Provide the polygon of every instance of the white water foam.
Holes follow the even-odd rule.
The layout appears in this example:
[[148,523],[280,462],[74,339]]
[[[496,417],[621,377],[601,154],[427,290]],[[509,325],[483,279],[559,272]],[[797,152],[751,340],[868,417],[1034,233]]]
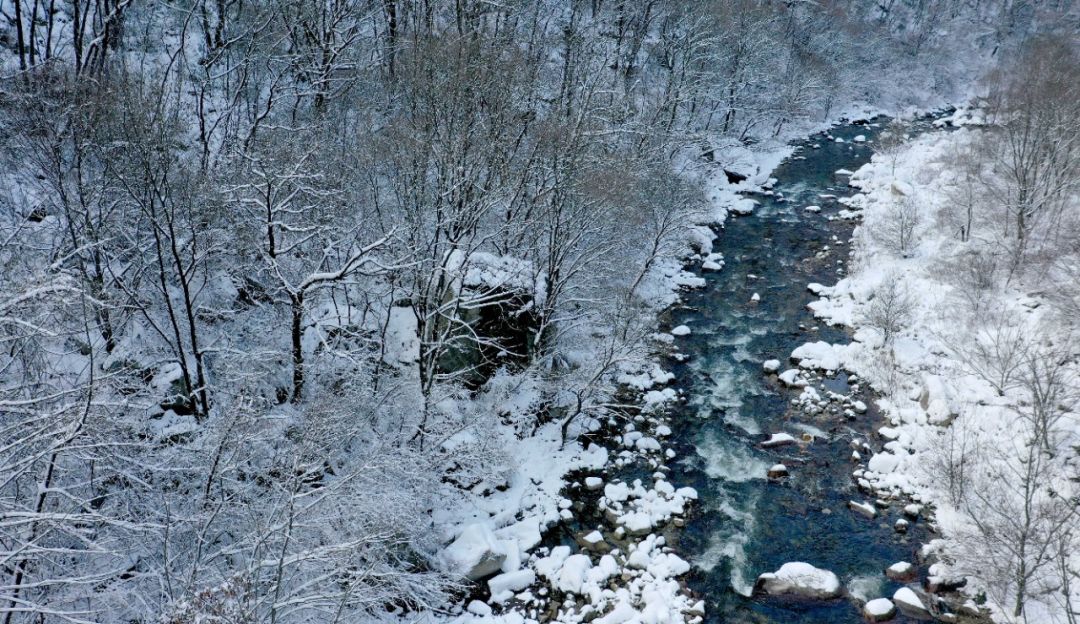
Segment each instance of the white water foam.
[[747,597],[752,594],[755,577],[747,574],[746,548],[753,530],[754,520],[753,510],[756,506],[756,496],[748,503],[749,511],[743,511],[735,508],[726,501],[723,501],[717,511],[727,516],[731,520],[724,525],[734,527],[743,527],[742,531],[733,531],[729,533],[714,533],[710,535],[709,544],[693,561],[695,566],[705,572],[710,572],[723,561],[728,560],[730,567],[730,580],[732,588],[738,593]]
[[739,440],[725,437],[710,436],[698,441],[696,445],[696,454],[704,460],[704,471],[709,477],[733,483],[742,483],[758,479],[765,479],[770,463],[758,457]]

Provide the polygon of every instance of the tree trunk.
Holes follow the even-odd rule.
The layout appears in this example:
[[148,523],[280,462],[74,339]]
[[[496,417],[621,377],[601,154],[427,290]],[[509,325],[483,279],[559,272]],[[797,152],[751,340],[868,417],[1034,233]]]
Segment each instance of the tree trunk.
[[291,330],[293,377],[292,403],[297,403],[302,397],[305,379],[303,348],[302,340],[303,336],[302,324],[304,308],[304,292],[290,294],[291,308]]

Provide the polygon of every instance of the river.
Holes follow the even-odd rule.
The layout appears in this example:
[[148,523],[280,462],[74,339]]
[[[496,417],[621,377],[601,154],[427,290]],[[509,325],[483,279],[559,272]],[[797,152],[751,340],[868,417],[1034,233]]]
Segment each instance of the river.
[[[807,283],[835,284],[846,267],[853,222],[828,219],[844,207],[825,195],[846,196],[856,192],[836,170],[856,170],[869,159],[885,118],[868,125],[843,124],[799,142],[797,152],[776,170],[775,196],[754,195],[761,203],[751,215],[730,219],[714,246],[725,255],[724,269],[706,274],[707,286],[684,297],[684,306],[671,311],[671,325],[687,324],[694,332],[679,343],[689,361],[673,365],[678,385],[690,400],[673,415],[674,448],[682,459],[671,465],[670,481],[698,489],[699,504],[679,539],[678,553],[695,564],[688,586],[706,600],[707,622],[839,623],[864,621],[852,601],[798,602],[747,596],[758,573],[776,570],[785,562],[801,560],[836,573],[847,587],[856,586],[869,597],[890,596],[900,585],[887,580],[882,570],[897,561],[915,561],[915,550],[928,538],[922,522],[915,522],[906,535],[897,533],[892,524],[902,516],[902,505],[895,503],[872,520],[848,510],[848,500],[868,500],[852,483],[851,439],[867,439],[882,424],[864,387],[857,395],[872,408],[852,420],[839,412],[808,416],[790,402],[799,393],[779,386],[775,377],[763,374],[762,361],[778,358],[786,369],[791,350],[809,341],[847,342],[846,331],[817,323],[805,307],[813,298]],[[765,450],[759,445],[769,434],[780,431],[815,437],[811,444]],[[845,376],[825,381],[824,388],[847,394],[852,392]],[[778,481],[765,478],[769,466],[785,463],[791,475]],[[912,127],[912,133],[928,128],[926,119]],[[821,206],[820,214],[803,210],[808,204]],[[870,142],[854,142],[856,135],[864,135]]]

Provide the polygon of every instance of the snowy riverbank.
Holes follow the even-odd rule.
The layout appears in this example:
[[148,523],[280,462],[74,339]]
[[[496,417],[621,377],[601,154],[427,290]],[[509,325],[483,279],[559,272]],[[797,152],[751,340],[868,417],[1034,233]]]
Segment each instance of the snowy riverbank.
[[[854,479],[866,493],[884,501],[899,498],[928,504],[937,538],[922,548],[929,575],[923,586],[931,593],[958,589],[969,599],[960,612],[987,609],[1000,621],[1012,620],[1017,591],[1028,593],[1024,622],[1062,622],[1070,592],[1068,570],[1077,568],[1079,552],[1068,545],[1076,536],[1055,525],[1075,517],[1067,502],[1077,495],[1075,446],[1080,438],[1075,399],[1077,373],[1074,325],[1054,301],[1066,276],[1053,266],[1035,275],[1008,269],[985,204],[963,206],[964,167],[980,129],[932,132],[881,155],[851,175],[851,185],[860,189],[840,217],[862,220],[853,237],[850,274],[833,286],[809,285],[821,298],[810,305],[815,315],[830,324],[850,326],[855,340],[849,345],[806,344],[791,355],[802,369],[847,370],[866,380],[883,395],[877,405],[885,422],[874,431],[865,431],[867,446],[856,449]],[[1041,392],[1053,392],[1046,416],[1037,414]]]
[[[675,425],[668,419],[668,407],[684,399],[671,387],[674,377],[662,367],[665,358],[681,359],[677,345],[692,333],[687,327],[679,326],[652,335],[654,357],[643,362],[621,364],[616,380],[620,390],[642,409],[628,418],[583,423],[581,432],[596,431],[589,439],[605,439],[603,446],[569,444],[560,450],[554,425],[549,435],[523,441],[530,448],[506,453],[523,459],[507,490],[488,492],[474,514],[455,522],[448,516],[446,540],[454,540],[449,568],[467,576],[474,568],[487,566],[479,589],[455,622],[585,621],[598,617],[605,623],[701,620],[705,603],[691,596],[680,579],[691,566],[672,552],[665,535],[681,526],[698,493],[667,480],[668,462],[678,458],[666,441]],[[768,147],[719,149],[716,157],[721,163],[686,172],[705,186],[708,209],[689,218],[679,250],[658,262],[644,279],[639,296],[656,315],[679,302],[681,291],[701,287],[705,282],[687,269],[722,271],[724,256],[713,249],[717,233],[731,213],[749,214],[757,203],[741,194],[749,192],[771,194],[771,171],[794,150],[780,140]],[[573,528],[576,546],[541,544],[541,534],[560,524]],[[576,515],[597,516],[603,518],[598,526],[578,526]],[[845,113],[856,118],[870,118],[874,113],[857,107]],[[623,478],[634,470],[648,474],[648,478]],[[827,126],[800,129],[807,133]]]

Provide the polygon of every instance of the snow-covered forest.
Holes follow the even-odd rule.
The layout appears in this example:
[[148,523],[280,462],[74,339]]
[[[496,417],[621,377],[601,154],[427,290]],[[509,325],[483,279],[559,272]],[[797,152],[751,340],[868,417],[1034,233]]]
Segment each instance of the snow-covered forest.
[[[817,360],[837,361],[876,388],[896,443],[855,478],[936,507],[940,576],[968,578],[977,617],[1074,624],[1080,616],[1080,380],[1077,368],[1080,322],[1080,10],[1070,2],[1002,0],[535,0],[0,0],[0,612],[4,624],[71,622],[252,623],[431,621],[701,622],[706,606],[683,582],[692,554],[671,551],[659,529],[683,524],[699,493],[665,477],[675,453],[664,440],[680,427],[667,410],[683,401],[666,366],[687,326],[661,332],[667,310],[705,282],[697,271],[724,271],[723,224],[756,204],[739,193],[765,193],[791,142],[845,119],[963,106],[935,131],[908,141],[898,120],[874,142],[875,160],[854,175],[844,217],[859,220],[848,279],[816,289],[815,314],[856,330],[853,345],[811,348]],[[599,504],[616,529],[585,533],[573,547],[544,537]],[[614,467],[636,467],[638,481],[595,477]]]

